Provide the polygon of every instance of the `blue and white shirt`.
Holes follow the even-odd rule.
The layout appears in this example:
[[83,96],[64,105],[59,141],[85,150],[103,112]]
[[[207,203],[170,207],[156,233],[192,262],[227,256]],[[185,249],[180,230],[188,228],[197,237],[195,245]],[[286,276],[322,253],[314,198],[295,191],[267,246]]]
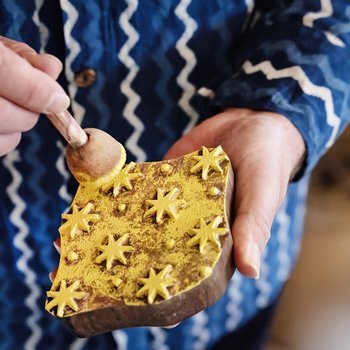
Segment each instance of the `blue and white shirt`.
[[[126,146],[130,161],[160,160],[174,141],[216,110],[231,106],[273,111],[287,116],[301,132],[307,145],[307,163],[303,176],[289,186],[288,195],[274,221],[270,240],[263,256],[260,280],[253,280],[236,273],[223,298],[214,305],[170,330],[159,328],[126,329],[87,339],[75,339],[60,323],[44,310],[45,292],[50,289],[49,272],[55,268],[59,258],[51,243],[57,238],[61,214],[71,202],[76,186],[65,164],[64,143],[56,131],[43,116],[34,129],[24,134],[21,145],[0,160],[0,349],[99,349],[162,349],[207,349],[226,333],[242,325],[274,300],[289,276],[299,249],[309,173],[322,155],[334,142],[350,118],[350,4],[348,0],[275,0],[91,0],[1,0],[0,5],[0,34],[27,43],[40,52],[48,52],[60,57],[65,66],[60,82],[67,90],[72,100],[72,113],[83,126],[104,129]],[[75,75],[87,66],[97,71],[97,80],[89,88],[79,88],[74,81]]]

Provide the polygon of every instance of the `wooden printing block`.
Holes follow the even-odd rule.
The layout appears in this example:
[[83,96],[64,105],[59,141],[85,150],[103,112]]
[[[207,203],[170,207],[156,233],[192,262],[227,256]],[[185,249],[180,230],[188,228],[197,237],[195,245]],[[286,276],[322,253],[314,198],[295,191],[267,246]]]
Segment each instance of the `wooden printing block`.
[[[98,167],[91,170],[79,168],[79,159],[68,148],[67,157],[69,167],[80,184],[70,209],[62,215],[62,224],[59,229],[61,240],[61,254],[58,269],[51,288],[47,293],[46,310],[63,321],[77,337],[87,337],[126,327],[145,326],[166,326],[175,324],[213,304],[222,296],[235,269],[233,259],[233,244],[230,232],[233,185],[233,174],[228,157],[220,146],[214,149],[203,147],[195,152],[176,159],[156,162],[125,164],[125,150],[118,144],[118,160],[110,164],[104,174],[99,173]],[[94,129],[90,129],[90,137],[93,142]],[[110,147],[117,148],[112,139]],[[104,164],[111,160],[107,157]]]

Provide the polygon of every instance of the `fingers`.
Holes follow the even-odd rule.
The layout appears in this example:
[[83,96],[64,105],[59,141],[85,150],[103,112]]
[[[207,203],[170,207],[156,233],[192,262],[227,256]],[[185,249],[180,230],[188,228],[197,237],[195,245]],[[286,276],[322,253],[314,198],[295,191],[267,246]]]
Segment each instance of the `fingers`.
[[37,113],[24,109],[8,100],[0,97],[0,116],[1,134],[8,134],[27,131],[34,127],[38,120],[39,116]]
[[46,73],[52,78],[56,80],[61,72],[63,67],[62,62],[56,57],[52,55],[48,54],[37,54],[35,50],[28,45],[22,42],[20,42],[0,36],[0,42],[4,44],[8,48],[22,57],[30,63],[34,67]]
[[21,133],[14,133],[12,134],[0,134],[0,157],[8,153],[14,149],[16,148],[20,141],[21,137]]
[[0,36],[0,157],[14,149],[20,141],[21,133],[30,129],[36,124],[40,113],[59,113],[67,109],[70,103],[69,98],[59,84],[55,81],[59,75],[62,69],[62,64],[58,59],[53,56],[45,54],[37,54],[32,48],[25,44]]
[[[20,106],[33,112],[41,113],[58,113],[68,108],[70,102],[68,97],[65,93],[61,86],[45,73],[35,68],[28,62],[7,47],[0,43],[0,74],[2,83],[0,83],[0,96]],[[38,60],[42,63],[51,59],[46,56],[43,56]]]
[[47,74],[53,79],[56,80],[60,74],[62,70],[63,66],[60,60],[54,56],[49,54],[38,54],[34,55],[30,55],[24,58],[34,67]]
[[228,155],[235,173],[235,196],[234,222],[232,228],[234,247],[235,262],[240,272],[248,277],[258,278],[259,274],[261,255],[270,236],[270,231],[274,217],[281,204],[286,192],[292,170],[302,157],[305,146],[299,133],[286,118],[275,114],[238,109],[233,109],[207,120],[196,127],[174,144],[165,157],[174,158],[198,149],[203,145],[214,148],[220,144]]

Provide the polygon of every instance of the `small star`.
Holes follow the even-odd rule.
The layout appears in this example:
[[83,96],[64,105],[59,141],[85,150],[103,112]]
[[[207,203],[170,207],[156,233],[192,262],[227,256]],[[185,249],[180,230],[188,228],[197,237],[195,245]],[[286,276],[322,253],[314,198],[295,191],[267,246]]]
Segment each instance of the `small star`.
[[190,170],[191,173],[195,173],[202,168],[202,179],[207,180],[210,169],[213,169],[214,171],[222,173],[223,171],[220,166],[220,162],[225,159],[228,159],[226,155],[223,154],[222,146],[217,147],[210,152],[205,146],[202,146],[202,155],[195,155],[191,157],[198,162]]
[[71,238],[73,238],[79,233],[84,232],[89,232],[91,227],[90,223],[94,223],[99,220],[99,215],[91,213],[91,211],[94,207],[92,203],[89,203],[80,210],[77,205],[72,205],[72,213],[70,214],[67,213],[62,215],[62,219],[68,220],[64,223],[63,223],[59,229],[59,232],[63,234],[70,234]]
[[158,188],[157,191],[157,200],[146,200],[146,204],[153,206],[144,214],[144,217],[149,217],[156,213],[156,222],[159,223],[162,219],[165,212],[170,218],[177,219],[177,214],[176,207],[186,204],[184,200],[176,199],[180,193],[180,190],[177,188],[172,189],[166,196],[163,195],[162,190]]
[[219,250],[221,246],[219,241],[218,236],[224,235],[228,232],[227,228],[217,228],[222,221],[222,217],[218,216],[209,224],[206,224],[202,217],[199,222],[200,228],[193,228],[189,230],[189,234],[194,236],[186,243],[190,247],[197,245],[199,245],[199,250],[201,254],[204,254],[204,249],[208,241],[215,245]]
[[125,252],[130,252],[135,250],[132,246],[123,246],[123,245],[130,235],[125,234],[115,241],[113,235],[109,234],[108,241],[107,245],[98,246],[103,253],[96,258],[95,262],[100,263],[106,259],[106,266],[107,270],[111,269],[113,261],[117,260],[124,265],[128,262],[127,261],[124,255]]
[[132,190],[133,188],[131,181],[136,179],[139,178],[143,177],[143,173],[128,173],[134,168],[135,164],[136,163],[132,162],[131,163],[127,165],[110,181],[102,187],[102,191],[107,191],[112,188],[113,188],[113,196],[116,197],[124,186],[127,190]]
[[167,265],[166,267],[157,274],[153,268],[150,269],[148,278],[140,278],[141,283],[145,285],[137,292],[136,296],[139,297],[147,293],[148,304],[153,304],[155,299],[158,294],[166,300],[170,298],[169,290],[168,292],[167,288],[172,284],[172,278],[166,278],[166,275],[168,275],[172,269],[171,265]]
[[74,299],[82,299],[87,294],[84,292],[79,292],[75,290],[79,287],[80,282],[77,279],[72,285],[67,288],[66,281],[62,280],[58,291],[48,291],[46,297],[53,298],[51,301],[47,302],[45,307],[47,311],[51,311],[57,305],[57,311],[56,315],[59,317],[63,317],[64,313],[64,310],[66,306],[70,307],[73,311],[78,311],[78,306]]

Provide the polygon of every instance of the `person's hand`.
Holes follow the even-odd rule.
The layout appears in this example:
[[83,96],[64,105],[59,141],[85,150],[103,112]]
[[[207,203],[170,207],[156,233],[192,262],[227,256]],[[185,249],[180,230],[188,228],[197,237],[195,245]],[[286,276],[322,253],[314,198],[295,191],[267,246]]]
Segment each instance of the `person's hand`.
[[58,113],[68,108],[70,102],[68,97],[60,85],[55,81],[59,75],[62,69],[62,64],[56,57],[46,54],[38,54],[31,48],[28,45],[0,36],[0,157],[14,149],[21,139],[21,133],[30,129],[36,124],[40,113]]
[[248,277],[258,278],[259,274],[261,253],[265,247],[270,236],[270,229],[275,215],[285,196],[288,184],[302,164],[305,151],[305,144],[299,132],[286,117],[274,113],[232,108],[205,121],[196,127],[175,143],[164,157],[168,159],[173,158],[195,151],[203,145],[207,147],[214,147],[221,145],[229,157],[235,174],[235,205],[234,220],[232,231],[234,242],[234,253],[236,265],[240,272]]

